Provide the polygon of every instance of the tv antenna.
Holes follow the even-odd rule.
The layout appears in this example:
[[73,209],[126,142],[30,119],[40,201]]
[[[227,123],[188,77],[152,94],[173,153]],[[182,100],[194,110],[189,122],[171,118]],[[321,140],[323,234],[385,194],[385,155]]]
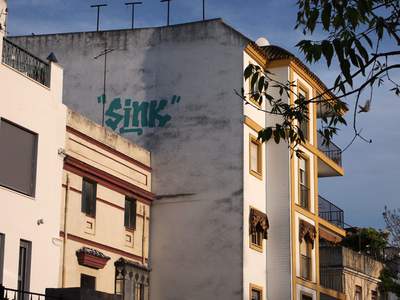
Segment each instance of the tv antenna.
[[132,10],[131,15],[131,29],[134,29],[135,12],[135,5],[140,5],[144,3],[142,2],[128,2],[124,4],[127,6],[129,6],[130,5]]
[[92,5],[89,7],[96,8],[97,8],[97,30],[95,31],[99,31],[99,27],[100,13],[100,9],[101,7],[105,7],[109,5],[105,4],[95,4],[97,5]]
[[105,112],[106,98],[106,93],[107,73],[107,55],[113,51],[115,50],[113,49],[108,49],[107,46],[107,40],[106,38],[105,44],[105,48],[101,53],[94,57],[94,59],[97,59],[103,56],[104,56],[104,60],[103,79],[103,92],[102,96],[98,98],[102,103],[102,126],[104,127]]
[[205,19],[205,0],[202,0],[203,15],[203,22]]
[[160,2],[162,3],[167,2],[167,26],[171,25],[170,24],[170,2],[173,0],[161,0]]

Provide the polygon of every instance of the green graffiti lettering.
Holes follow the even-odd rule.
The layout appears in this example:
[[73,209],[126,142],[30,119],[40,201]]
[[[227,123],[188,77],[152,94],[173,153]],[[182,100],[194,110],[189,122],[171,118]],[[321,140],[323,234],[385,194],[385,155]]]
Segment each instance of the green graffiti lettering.
[[140,119],[142,128],[143,127],[147,127],[148,125],[148,113],[149,103],[147,102],[142,102],[140,103],[135,101],[132,105],[133,106],[133,110],[132,125],[136,127],[140,126],[139,125],[139,113],[140,115]]
[[149,127],[156,127],[156,120],[158,120],[158,127],[163,127],[165,126],[167,122],[171,120],[171,116],[167,114],[165,115],[160,115],[159,113],[167,106],[168,102],[167,100],[163,99],[158,102],[157,100],[154,100],[150,102],[149,123]]
[[114,130],[116,130],[119,124],[123,119],[123,115],[120,114],[116,112],[122,108],[121,104],[121,100],[120,98],[116,98],[110,103],[109,107],[105,113],[105,116],[110,117],[105,122],[108,127]]
[[[123,108],[122,106],[120,98],[116,98],[110,103],[108,108],[105,113],[106,120],[105,125],[115,131],[118,130],[120,134],[127,133],[135,133],[139,135],[143,135],[143,128],[165,127],[165,125],[173,118],[168,114],[162,114],[162,112],[168,105],[174,105],[180,102],[181,97],[174,95],[170,101],[165,99],[148,101],[133,101],[130,99],[125,99]],[[98,102],[102,104],[105,103],[105,96],[103,95],[97,98]]]

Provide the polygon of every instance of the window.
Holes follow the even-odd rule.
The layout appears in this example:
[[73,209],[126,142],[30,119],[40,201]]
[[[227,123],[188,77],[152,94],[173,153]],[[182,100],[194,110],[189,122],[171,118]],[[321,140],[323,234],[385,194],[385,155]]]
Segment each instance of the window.
[[262,99],[260,95],[259,98],[257,98],[259,94],[258,89],[258,81],[252,88],[252,84],[251,84],[253,76],[252,78],[252,76],[248,78],[248,100],[258,107],[261,107],[261,101]]
[[82,189],[82,212],[89,216],[94,218],[96,215],[96,209],[97,185],[95,182],[91,181],[86,178],[83,178]]
[[377,300],[378,299],[377,295],[377,291],[371,291],[371,300]]
[[302,294],[301,296],[301,300],[313,300],[312,296],[306,295],[307,294]]
[[[309,141],[309,119],[304,119],[300,124],[300,128],[304,136],[305,140]],[[299,99],[306,100],[308,99],[308,93],[304,90],[306,89],[299,88],[298,91],[299,96],[298,94]],[[309,114],[307,110],[307,114],[309,117]]]
[[31,196],[35,196],[36,174],[37,146],[38,135],[4,119],[0,119],[0,173],[0,185],[22,193]]
[[268,238],[269,221],[266,214],[250,206],[249,222],[250,248],[262,252],[263,250],[263,240]]
[[250,285],[250,299],[253,300],[262,300],[263,298],[263,294],[262,287],[251,284]]
[[261,142],[257,140],[254,136],[250,135],[249,151],[250,155],[249,163],[250,167],[250,173],[260,179],[262,179],[262,146]]
[[126,228],[129,229],[135,229],[136,227],[136,200],[128,197],[126,197],[125,200],[125,208],[124,223]]
[[1,233],[0,234],[0,286],[3,282],[3,278],[4,260],[4,253],[5,239],[5,235]]
[[90,276],[85,274],[81,274],[80,283],[80,287],[86,289],[95,290],[96,288],[96,277]]
[[361,286],[356,286],[355,295],[355,300],[362,300],[362,290]]
[[306,239],[303,239],[300,244],[300,271],[302,279],[311,280],[312,276],[312,271],[311,273],[312,265],[312,257],[311,252],[312,254],[312,243]]
[[[30,281],[31,259],[31,242],[22,240],[20,240],[19,254],[18,275],[18,283],[17,281],[18,290],[23,291],[29,291],[30,285]],[[27,300],[28,296],[29,295],[25,295],[25,297],[22,297],[22,295],[19,295],[18,299],[26,298]]]
[[299,160],[299,198],[300,206],[304,208],[309,210],[310,208],[310,198],[309,177],[309,160],[304,157],[300,157]]

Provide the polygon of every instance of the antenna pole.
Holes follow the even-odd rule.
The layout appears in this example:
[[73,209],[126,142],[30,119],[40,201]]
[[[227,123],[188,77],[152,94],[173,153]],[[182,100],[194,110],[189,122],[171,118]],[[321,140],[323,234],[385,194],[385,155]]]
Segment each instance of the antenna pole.
[[105,47],[104,51],[95,57],[93,58],[96,59],[97,59],[101,57],[102,56],[104,56],[104,60],[103,79],[103,94],[100,98],[102,102],[102,126],[104,127],[105,112],[106,98],[106,92],[107,72],[107,54],[115,50],[113,49],[108,49],[107,46],[107,40],[105,40]]
[[109,6],[106,4],[99,4],[95,5],[91,5],[90,7],[95,8],[97,8],[97,30],[95,31],[99,31],[99,27],[100,13],[100,8],[102,7]]
[[130,5],[132,10],[131,13],[131,29],[134,29],[135,12],[135,5],[139,5],[144,3],[142,2],[128,2],[124,4],[128,6]]
[[173,0],[162,0],[159,2],[167,2],[167,26],[171,25],[170,24],[170,2]]
[[202,5],[203,9],[203,22],[205,19],[205,0],[202,1],[203,7]]

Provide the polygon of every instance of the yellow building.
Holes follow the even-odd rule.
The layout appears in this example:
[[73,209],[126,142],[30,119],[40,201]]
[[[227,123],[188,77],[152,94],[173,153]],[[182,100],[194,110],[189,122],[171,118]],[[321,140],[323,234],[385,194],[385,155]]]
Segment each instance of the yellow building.
[[72,111],[68,111],[67,118],[61,218],[60,235],[62,239],[62,247],[60,277],[60,287],[84,287],[108,293],[124,294],[126,299],[132,298],[132,293],[136,294],[135,299],[148,299],[149,271],[148,256],[149,250],[149,236],[150,206],[154,197],[151,191],[151,172],[149,152],[139,147]]

